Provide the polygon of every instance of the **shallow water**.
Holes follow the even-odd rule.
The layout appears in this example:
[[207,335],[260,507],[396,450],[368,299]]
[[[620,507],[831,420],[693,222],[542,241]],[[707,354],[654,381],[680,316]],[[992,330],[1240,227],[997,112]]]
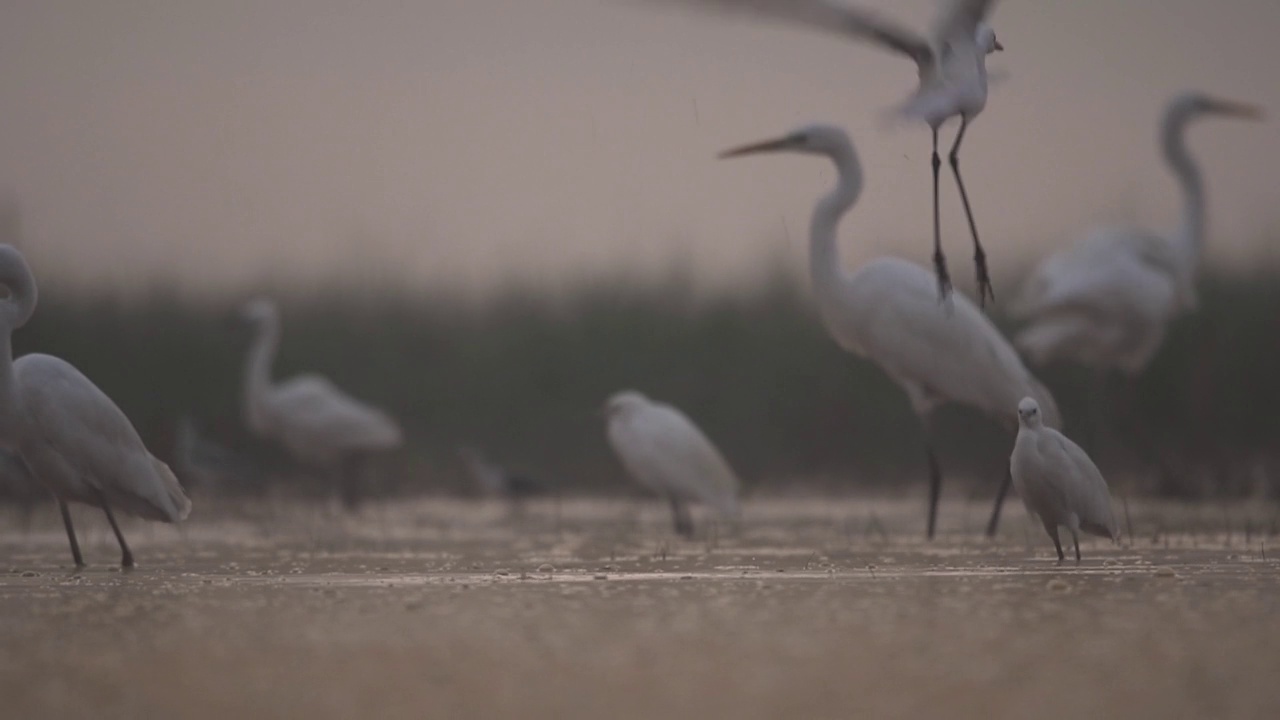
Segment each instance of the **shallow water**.
[[747,718],[948,717],[1280,717],[1280,564],[1268,548],[1274,537],[1274,509],[1134,506],[1134,543],[1085,542],[1083,564],[1058,565],[1049,542],[1011,502],[1000,538],[982,539],[985,505],[944,505],[940,540],[923,541],[921,502],[774,499],[752,501],[739,527],[705,527],[694,542],[672,537],[663,506],[626,500],[542,502],[513,518],[500,505],[445,501],[375,506],[350,519],[313,506],[281,505],[255,510],[252,517],[197,518],[181,530],[135,521],[124,526],[141,567],[123,573],[106,522],[87,508],[75,512],[89,568],[74,573],[55,514],[39,517],[32,532],[0,535],[0,692],[6,717],[723,717]]

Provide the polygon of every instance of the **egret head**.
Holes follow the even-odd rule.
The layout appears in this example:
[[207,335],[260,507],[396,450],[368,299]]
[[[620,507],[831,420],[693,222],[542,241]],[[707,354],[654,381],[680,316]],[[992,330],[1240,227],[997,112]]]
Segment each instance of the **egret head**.
[[1261,120],[1264,116],[1262,109],[1254,105],[1214,97],[1200,91],[1189,91],[1178,95],[1170,101],[1166,109],[1166,118],[1185,121],[1198,116],[1215,115],[1255,120]]
[[1018,409],[1018,415],[1020,424],[1024,427],[1031,428],[1037,428],[1041,427],[1043,422],[1039,404],[1032,397],[1025,397],[1019,402]]
[[611,420],[644,407],[649,404],[649,400],[640,392],[631,390],[624,390],[611,395],[605,403],[602,413],[606,419]]
[[1003,46],[997,38],[994,29],[988,24],[984,22],[979,22],[977,26],[975,41],[978,48],[988,54],[995,52],[1000,52],[1004,50]]
[[9,330],[21,327],[29,320],[35,309],[38,294],[34,276],[20,251],[8,244],[0,244],[0,319]]
[[268,322],[274,322],[278,317],[278,310],[274,301],[267,298],[256,298],[243,305],[240,312],[242,318],[256,327]]
[[741,146],[721,152],[718,157],[724,159],[756,154],[776,152],[791,152],[821,155],[831,157],[851,150],[851,142],[846,132],[842,129],[831,125],[815,124],[797,129],[782,137]]

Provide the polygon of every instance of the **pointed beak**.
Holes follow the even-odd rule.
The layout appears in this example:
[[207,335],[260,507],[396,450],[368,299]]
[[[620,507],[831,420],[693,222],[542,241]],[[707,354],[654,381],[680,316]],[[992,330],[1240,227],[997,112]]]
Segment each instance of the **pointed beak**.
[[749,155],[787,150],[793,146],[789,138],[779,138],[741,146],[724,151],[718,154],[718,159],[725,159]]
[[1218,113],[1253,120],[1260,120],[1264,119],[1265,115],[1264,111],[1258,106],[1252,104],[1235,102],[1226,100],[1215,100],[1213,106],[1213,110]]
[[993,47],[994,51],[1001,52],[1005,49],[1002,43],[998,40],[993,40]]

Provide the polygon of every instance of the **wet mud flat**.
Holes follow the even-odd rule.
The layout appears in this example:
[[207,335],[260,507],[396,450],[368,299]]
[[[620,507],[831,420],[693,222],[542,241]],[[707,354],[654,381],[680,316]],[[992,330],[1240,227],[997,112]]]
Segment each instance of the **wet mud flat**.
[[981,538],[986,505],[944,505],[939,540],[924,542],[922,502],[768,498],[749,503],[741,527],[707,527],[692,542],[673,538],[663,506],[629,500],[540,502],[515,517],[496,504],[427,500],[369,507],[352,519],[312,506],[282,506],[194,519],[183,531],[131,521],[125,527],[141,566],[122,573],[109,529],[87,509],[76,512],[89,567],[74,573],[55,514],[41,515],[26,534],[6,523],[0,538],[0,696],[4,717],[564,718],[717,717],[754,718],[943,717],[1045,717],[1280,718],[1280,538],[1269,507],[1180,507],[1134,504],[1134,540],[1119,547],[1092,539],[1083,545],[1084,563],[1058,566],[1051,545],[1012,502],[997,540]]

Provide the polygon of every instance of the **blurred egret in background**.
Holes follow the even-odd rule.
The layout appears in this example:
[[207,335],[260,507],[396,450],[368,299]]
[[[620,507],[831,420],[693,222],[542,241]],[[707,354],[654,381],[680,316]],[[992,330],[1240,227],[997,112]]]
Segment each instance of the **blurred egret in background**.
[[[837,186],[817,203],[811,219],[810,274],[820,314],[830,334],[843,349],[877,363],[906,393],[925,429],[930,475],[930,489],[927,536],[934,537],[942,474],[929,434],[930,417],[935,409],[948,401],[979,409],[1008,427],[1015,422],[1011,410],[1020,398],[1031,395],[1042,400],[1051,424],[1058,424],[1057,408],[1048,390],[1025,368],[1016,352],[987,317],[961,293],[955,293],[953,305],[937,303],[932,275],[920,265],[898,258],[877,258],[849,274],[841,266],[836,233],[840,218],[854,206],[863,188],[863,172],[854,147],[844,130],[830,125],[810,125],[779,138],[724,151],[722,158],[773,152],[791,152],[823,156],[835,163]],[[1011,480],[1007,473],[1000,487],[986,534],[993,535],[998,525],[1000,509]]]
[[1118,525],[1112,511],[1108,486],[1100,471],[1083,449],[1055,429],[1043,425],[1039,404],[1028,396],[1018,403],[1019,429],[1010,461],[1014,485],[1029,514],[1040,520],[1055,546],[1060,563],[1065,559],[1059,536],[1059,526],[1066,526],[1072,535],[1077,564],[1081,560],[1078,532],[1083,531],[1117,541],[1119,537]]
[[73,366],[57,357],[32,353],[13,361],[11,333],[26,324],[34,313],[38,295],[35,280],[22,255],[10,245],[0,245],[0,284],[8,293],[0,302],[0,339],[5,344],[0,356],[0,443],[17,448],[33,475],[55,493],[76,566],[84,566],[67,503],[74,501],[103,509],[122,551],[122,567],[132,567],[135,560],[115,520],[112,506],[147,519],[172,523],[186,518],[192,505],[169,467],[148,452],[132,424],[114,402]]
[[653,401],[637,391],[622,391],[611,396],[605,406],[608,440],[627,472],[641,485],[667,498],[670,503],[676,533],[691,538],[694,529],[687,502],[699,502],[712,506],[725,518],[737,517],[739,511],[738,496],[741,481],[716,447],[694,423],[678,409],[665,403]]
[[244,387],[246,420],[250,431],[263,438],[279,442],[300,462],[333,474],[343,503],[349,510],[358,506],[362,495],[361,483],[364,465],[371,454],[398,448],[403,444],[403,434],[395,420],[385,412],[352,398],[324,377],[316,374],[301,375],[274,384],[269,374],[279,345],[281,332],[279,312],[274,301],[260,297],[244,305],[243,315],[253,325],[256,336],[248,352]]
[[474,483],[483,495],[510,501],[513,512],[518,512],[522,509],[524,500],[549,493],[549,489],[545,483],[526,474],[511,472],[486,458],[478,448],[466,446],[457,451]]
[[986,261],[959,166],[959,151],[970,122],[986,107],[988,86],[986,55],[1004,49],[986,20],[995,0],[949,0],[941,10],[928,38],[866,10],[830,0],[661,0],[738,12],[800,24],[872,42],[908,57],[916,63],[919,82],[915,92],[896,110],[900,116],[926,123],[932,131],[932,167],[934,263],[940,297],[945,299],[952,289],[941,243],[939,196],[939,175],[941,163],[938,151],[938,129],[951,117],[960,117],[960,126],[949,154],[949,162],[957,184],[973,241],[979,305],[994,297]]

